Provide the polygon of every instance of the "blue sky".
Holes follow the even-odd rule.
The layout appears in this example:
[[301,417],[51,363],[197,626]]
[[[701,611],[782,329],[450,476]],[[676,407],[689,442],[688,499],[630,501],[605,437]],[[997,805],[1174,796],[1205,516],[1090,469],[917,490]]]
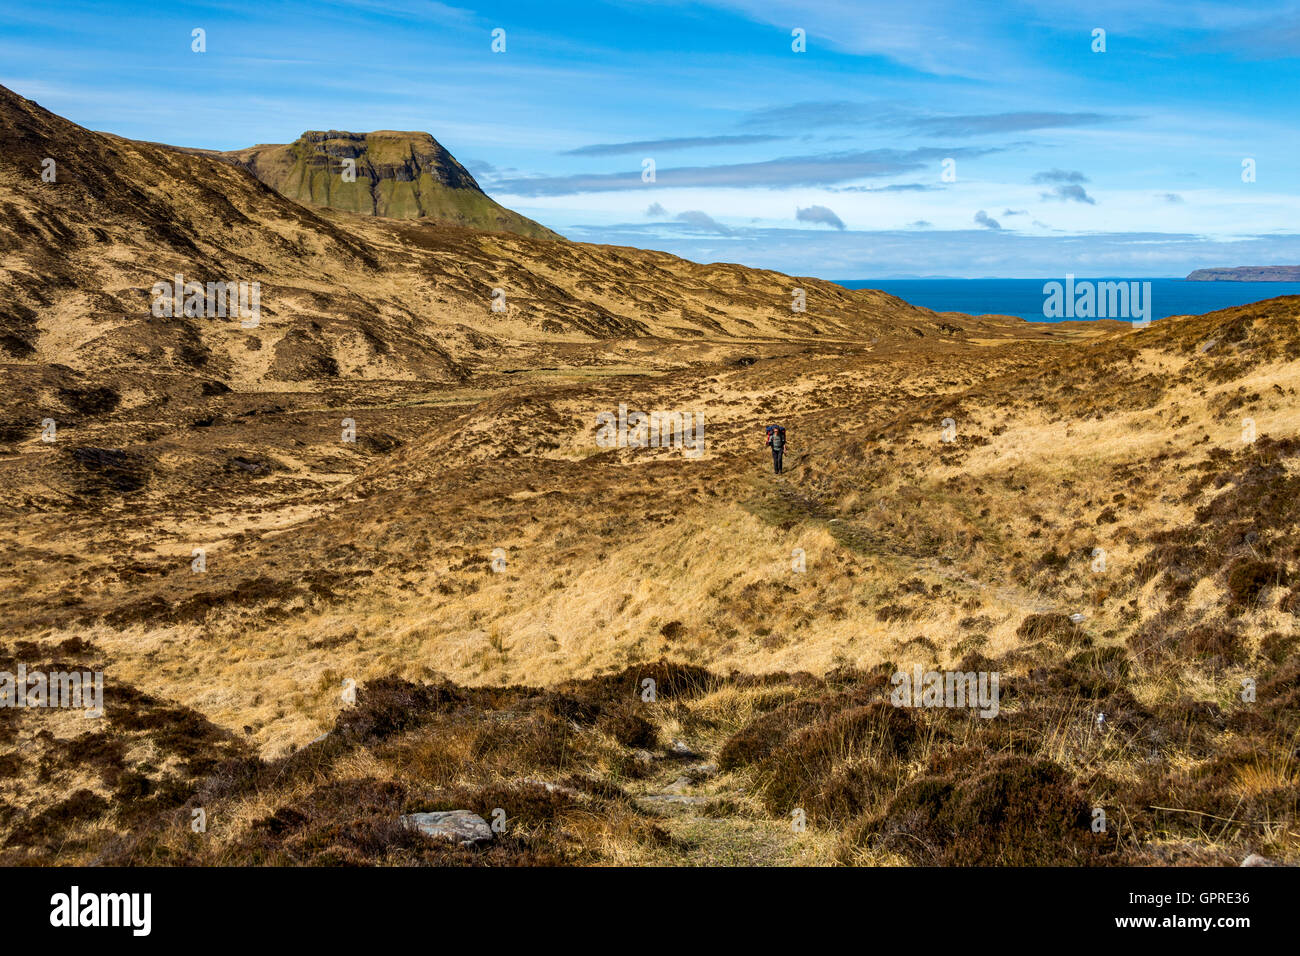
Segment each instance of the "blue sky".
[[[1300,2],[1212,3],[1187,0],[1000,3],[729,0],[714,2],[498,3],[477,7],[409,0],[317,0],[311,3],[104,3],[51,1],[0,7],[0,83],[81,125],[138,139],[221,149],[292,140],[305,129],[427,129],[468,166],[493,198],[575,239],[662,249],[702,261],[730,261],[829,278],[920,276],[1166,276],[1206,266],[1300,262]],[[191,52],[194,28],[206,30],[206,53]],[[1255,160],[1256,181],[1242,182],[1242,160]],[[505,53],[491,50],[494,29],[505,30]],[[655,161],[655,182],[641,178],[645,159]],[[806,35],[806,51],[792,50],[796,28]],[[1105,30],[1105,53],[1092,50],[1097,29]]]

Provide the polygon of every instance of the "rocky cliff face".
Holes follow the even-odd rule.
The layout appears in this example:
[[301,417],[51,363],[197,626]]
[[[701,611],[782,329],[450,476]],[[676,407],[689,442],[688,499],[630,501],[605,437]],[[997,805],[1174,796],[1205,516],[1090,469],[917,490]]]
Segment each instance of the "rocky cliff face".
[[258,146],[220,154],[247,169],[260,180],[296,202],[356,213],[399,219],[423,219],[493,231],[514,233],[534,238],[559,238],[554,232],[496,203],[484,193],[470,173],[428,133],[388,131],[361,133],[333,131],[307,131],[291,144]]

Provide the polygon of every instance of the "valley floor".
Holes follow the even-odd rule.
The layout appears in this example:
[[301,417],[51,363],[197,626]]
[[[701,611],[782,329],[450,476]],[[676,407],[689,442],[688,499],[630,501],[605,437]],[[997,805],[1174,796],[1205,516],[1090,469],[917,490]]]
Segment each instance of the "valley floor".
[[[345,382],[310,392],[237,392],[81,416],[50,442],[15,438],[0,461],[5,514],[0,606],[8,626],[7,667],[103,670],[106,716],[0,710],[0,828],[8,862],[812,864],[1233,863],[1251,852],[1296,859],[1299,577],[1295,553],[1299,360],[1292,300],[1269,311],[1236,310],[1137,333],[1034,329],[983,342],[963,333],[899,343],[627,340],[601,350],[553,345],[460,382]],[[1001,674],[1001,714],[892,706],[892,675],[914,668]],[[619,410],[702,414],[707,450],[696,460],[677,448],[600,447],[597,416]],[[483,848],[438,844],[401,828],[401,814],[442,809],[504,810],[505,829]],[[762,427],[775,420],[788,428],[785,474],[773,476]]]

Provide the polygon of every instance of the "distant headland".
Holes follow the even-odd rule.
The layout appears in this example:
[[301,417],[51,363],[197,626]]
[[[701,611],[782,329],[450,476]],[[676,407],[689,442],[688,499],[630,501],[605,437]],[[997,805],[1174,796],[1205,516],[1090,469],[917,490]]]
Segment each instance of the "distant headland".
[[1186,277],[1188,281],[1276,282],[1291,282],[1300,281],[1300,265],[1252,266],[1226,268],[1199,269],[1192,272]]

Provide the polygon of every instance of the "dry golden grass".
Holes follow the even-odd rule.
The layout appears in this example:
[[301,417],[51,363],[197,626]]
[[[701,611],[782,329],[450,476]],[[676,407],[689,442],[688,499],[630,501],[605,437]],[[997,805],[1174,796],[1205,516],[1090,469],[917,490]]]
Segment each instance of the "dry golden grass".
[[[1159,323],[1147,330],[935,315],[885,296],[807,279],[809,313],[788,312],[790,277],[636,250],[562,243],[309,211],[272,198],[204,157],[122,142],[119,163],[148,171],[156,196],[192,219],[213,271],[237,262],[263,279],[267,317],[253,334],[219,323],[151,323],[137,289],[197,265],[154,241],[135,211],[6,182],[0,192],[26,225],[58,221],[75,240],[57,263],[0,270],[0,290],[15,307],[41,305],[31,328],[9,315],[4,331],[18,355],[0,384],[0,499],[5,509],[0,595],[11,661],[71,655],[103,665],[121,707],[102,739],[34,713],[0,723],[0,830],[23,859],[223,862],[475,862],[413,843],[390,826],[405,805],[515,798],[532,816],[483,858],[491,862],[895,863],[1224,861],[1248,848],[1295,857],[1295,681],[1300,542],[1300,336],[1295,298]],[[985,726],[933,714],[880,730],[881,674],[913,666],[1002,671],[1009,689],[1003,717]],[[707,453],[595,446],[596,414],[619,408],[703,413]],[[1002,834],[971,829],[969,814],[1002,791],[1058,826],[1053,840],[989,855]],[[20,154],[64,143],[93,174],[108,154],[92,135],[5,99],[0,120],[21,111]],[[641,711],[620,679],[661,659],[708,669],[710,686]],[[344,702],[345,684],[415,709],[416,726],[339,736],[371,711]],[[208,233],[190,187],[206,175],[250,221],[238,234]],[[1110,805],[1119,834],[1103,848],[1053,813]],[[460,712],[410,704],[393,679],[464,695]],[[752,737],[770,753],[678,783],[688,764],[708,766]],[[785,475],[772,476],[761,426],[777,419],[789,428]],[[198,839],[178,814],[200,800],[212,804],[211,840]],[[566,687],[592,711],[557,715],[547,694]],[[565,785],[574,774],[592,791],[559,796],[528,781]],[[49,413],[62,423],[53,445],[30,426]],[[799,835],[785,818],[797,798],[813,824]],[[507,288],[508,312],[489,311],[494,286]],[[73,290],[49,304],[36,280]],[[190,572],[193,548],[207,550],[207,571]],[[342,419],[356,421],[357,442],[341,442]],[[1242,680],[1255,680],[1260,698],[1242,701]],[[700,759],[673,756],[679,739]]]

